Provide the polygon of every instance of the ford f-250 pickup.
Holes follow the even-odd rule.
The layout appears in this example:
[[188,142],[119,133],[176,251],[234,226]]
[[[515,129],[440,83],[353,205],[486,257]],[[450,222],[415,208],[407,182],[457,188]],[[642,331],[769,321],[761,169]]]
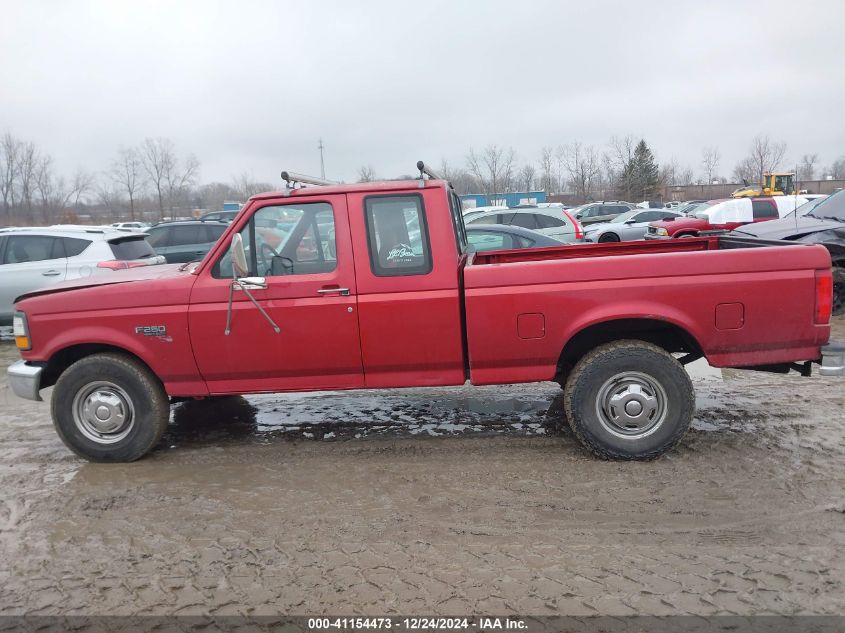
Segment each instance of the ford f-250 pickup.
[[823,246],[710,237],[663,241],[566,246],[477,254],[468,251],[458,195],[419,162],[420,180],[333,186],[284,173],[287,190],[254,196],[200,263],[149,267],[59,285],[24,295],[16,303],[15,336],[23,358],[7,370],[14,393],[39,401],[41,390],[52,385],[52,415],[58,435],[76,454],[93,461],[130,461],[142,456],[157,444],[168,425],[171,400],[273,392],[557,381],[564,389],[565,419],[585,446],[604,458],[645,459],[656,457],[678,444],[694,414],[694,390],[683,364],[704,356],[711,365],[808,374],[814,361],[828,375],[845,374],[845,346],[828,344],[832,288],[830,255]]

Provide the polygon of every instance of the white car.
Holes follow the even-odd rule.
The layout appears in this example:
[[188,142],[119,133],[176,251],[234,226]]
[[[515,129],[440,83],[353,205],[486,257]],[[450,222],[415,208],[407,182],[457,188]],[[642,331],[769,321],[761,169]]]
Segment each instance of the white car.
[[516,226],[538,232],[561,242],[574,242],[583,240],[583,230],[581,226],[568,211],[558,207],[549,207],[543,208],[527,207],[507,208],[500,207],[489,210],[464,214],[464,222],[466,226],[488,225],[492,224],[512,226]]
[[138,221],[127,221],[125,222],[116,222],[111,224],[110,227],[122,230],[143,231],[150,227],[148,224]]
[[0,324],[8,324],[12,322],[14,300],[24,293],[64,281],[102,274],[113,274],[118,270],[141,266],[165,263],[165,258],[156,254],[152,247],[146,242],[144,233],[122,231],[115,228],[107,228],[76,226],[57,226],[53,227],[11,228],[0,229]]

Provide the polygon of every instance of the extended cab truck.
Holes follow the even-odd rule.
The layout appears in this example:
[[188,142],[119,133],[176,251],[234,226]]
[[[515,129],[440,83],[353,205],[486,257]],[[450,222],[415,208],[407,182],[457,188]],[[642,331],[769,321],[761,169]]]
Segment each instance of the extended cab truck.
[[787,371],[797,366],[807,374],[811,362],[823,363],[822,373],[845,374],[844,349],[828,345],[831,292],[830,256],[824,247],[713,237],[666,241],[566,246],[480,254],[468,253],[459,199],[446,181],[423,178],[419,180],[300,188],[254,196],[202,262],[133,270],[29,293],[18,300],[14,331],[23,359],[9,368],[10,385],[18,395],[38,400],[40,390],[53,385],[52,414],[57,433],[74,452],[93,461],[127,461],[139,458],[156,445],[168,425],[170,400],[268,392],[406,387],[556,381],[564,386],[566,418],[579,439],[594,452],[606,458],[643,459],[658,456],[678,443],[693,417],[694,392],[683,364],[703,355],[712,365]]
[[730,231],[747,224],[775,220],[786,216],[808,200],[802,197],[791,196],[776,198],[759,198],[721,199],[709,201],[696,207],[694,216],[670,218],[665,220],[651,223],[646,230],[645,239],[661,239],[697,236],[708,231]]

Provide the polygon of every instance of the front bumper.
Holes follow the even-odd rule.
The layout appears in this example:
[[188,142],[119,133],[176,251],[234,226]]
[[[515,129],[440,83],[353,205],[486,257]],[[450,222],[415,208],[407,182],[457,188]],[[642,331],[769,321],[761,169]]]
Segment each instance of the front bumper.
[[819,374],[823,376],[845,376],[845,342],[841,341],[835,341],[821,348],[822,353],[822,357],[819,370]]
[[19,397],[31,400],[38,401],[42,400],[39,393],[43,368],[28,364],[26,361],[20,360],[10,365],[7,371],[8,382],[13,392]]
[[671,236],[667,235],[663,235],[651,234],[647,233],[644,235],[644,239],[649,240],[664,240],[671,239]]

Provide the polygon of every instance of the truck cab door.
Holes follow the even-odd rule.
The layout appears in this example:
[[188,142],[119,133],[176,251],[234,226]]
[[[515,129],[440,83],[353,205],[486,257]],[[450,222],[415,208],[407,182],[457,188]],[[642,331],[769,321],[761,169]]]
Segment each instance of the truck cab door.
[[354,246],[362,356],[367,387],[456,385],[465,382],[461,272],[465,256],[466,240],[457,197],[440,187],[425,187],[418,190],[389,193],[352,193],[348,194],[349,214]]
[[203,266],[191,294],[189,313],[191,340],[197,363],[211,393],[237,393],[357,388],[364,385],[357,311],[357,294],[345,195],[318,196],[296,196],[258,201],[239,219],[230,237],[237,231],[243,238],[250,277],[263,277],[264,285],[248,290],[278,329],[278,333],[242,289],[233,292],[230,333],[225,334],[232,279],[232,266],[228,249],[232,239],[221,240]]

